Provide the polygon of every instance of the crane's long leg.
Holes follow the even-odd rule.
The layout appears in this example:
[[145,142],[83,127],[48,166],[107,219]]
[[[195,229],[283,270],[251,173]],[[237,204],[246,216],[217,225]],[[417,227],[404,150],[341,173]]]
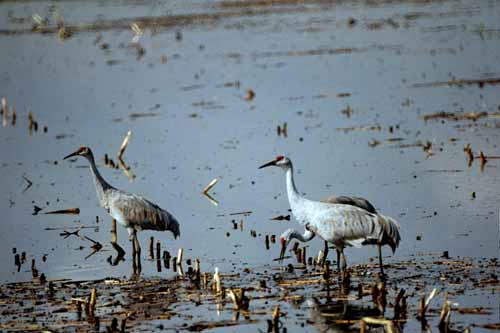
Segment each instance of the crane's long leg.
[[382,247],[379,243],[378,245],[378,249],[379,261],[379,265],[382,278],[383,277],[385,276],[383,268],[382,255]]
[[347,268],[347,264],[346,259],[344,252],[344,248],[341,248],[340,252],[342,257],[342,271],[345,272],[346,272]]
[[325,265],[327,258],[328,253],[329,251],[328,246],[328,242],[326,241],[324,241],[324,252],[322,262],[322,266]]
[[337,259],[337,271],[340,275],[341,270],[340,263],[341,253],[336,247]]
[[139,241],[137,236],[137,232],[134,232],[134,245],[136,253],[137,265],[139,272],[141,271],[141,249]]
[[136,233],[135,229],[131,228],[127,228],[127,230],[129,234],[129,240],[131,241],[132,247],[132,254],[134,260],[135,258],[136,249],[135,246],[135,241]]
[[129,239],[131,243],[132,247],[132,261],[133,275],[134,277],[137,273],[136,253],[136,244],[135,240],[136,236],[136,230],[133,228],[127,228],[127,230],[129,234]]

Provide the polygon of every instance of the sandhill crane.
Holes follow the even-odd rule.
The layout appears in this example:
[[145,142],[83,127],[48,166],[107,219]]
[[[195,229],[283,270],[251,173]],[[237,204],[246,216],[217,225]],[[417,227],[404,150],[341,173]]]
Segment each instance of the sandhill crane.
[[[378,214],[375,208],[368,200],[360,197],[338,196],[331,196],[319,201],[332,204],[345,204],[355,206],[374,214]],[[325,244],[324,246],[323,265],[326,260],[328,252],[328,242],[324,240]],[[342,251],[336,248],[337,258],[337,268],[340,272],[340,259]],[[344,262],[346,257],[343,257]]]
[[180,234],[180,228],[179,223],[173,215],[155,204],[140,196],[124,192],[113,187],[105,181],[97,169],[92,151],[87,147],[81,147],[76,151],[63,158],[65,159],[75,156],[81,156],[87,159],[90,164],[91,171],[94,178],[94,182],[100,206],[106,209],[109,214],[117,221],[127,229],[133,248],[133,254],[137,256],[139,266],[140,264],[140,254],[141,248],[137,236],[137,232],[143,230],[171,231],[176,239]]
[[358,247],[369,244],[378,245],[380,270],[383,277],[382,251],[381,247],[388,244],[394,252],[400,241],[399,227],[396,221],[389,217],[372,213],[356,206],[344,204],[334,204],[309,200],[301,196],[297,190],[294,182],[293,167],[291,160],[283,156],[279,156],[273,160],[259,167],[259,169],[271,166],[281,167],[286,173],[287,194],[292,213],[297,221],[305,227],[305,231],[303,235],[290,228],[280,236],[282,247],[280,258],[282,259],[290,240],[294,238],[304,242],[310,241],[316,234],[326,241],[333,244],[341,253],[343,258],[343,270],[347,267],[343,249],[347,246],[353,246]]

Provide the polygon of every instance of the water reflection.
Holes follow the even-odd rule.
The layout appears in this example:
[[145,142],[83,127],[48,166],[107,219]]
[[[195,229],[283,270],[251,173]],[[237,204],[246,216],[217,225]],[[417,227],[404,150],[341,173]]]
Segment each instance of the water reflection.
[[324,303],[323,303],[316,297],[307,298],[306,303],[309,309],[309,322],[312,322],[318,332],[344,332],[359,331],[353,327],[360,319],[366,316],[377,316],[381,315],[380,311],[375,307],[359,305],[352,301],[349,301],[345,296],[339,295],[339,298],[333,298],[327,297]]

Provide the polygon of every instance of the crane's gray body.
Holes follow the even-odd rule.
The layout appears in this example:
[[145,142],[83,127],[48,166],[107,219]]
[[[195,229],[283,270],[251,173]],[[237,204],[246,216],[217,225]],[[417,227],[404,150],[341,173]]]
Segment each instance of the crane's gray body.
[[134,229],[137,231],[145,230],[166,231],[171,231],[177,238],[180,234],[178,221],[170,213],[144,198],[140,196],[126,193],[115,189],[110,196],[109,207],[109,212],[111,216],[128,229]]
[[[287,157],[274,164],[286,170],[286,180],[288,197],[293,217],[309,231],[319,236],[339,249],[349,246],[359,247],[367,244],[389,245],[393,251],[397,248],[401,239],[397,222],[391,218],[377,213],[374,207],[365,198],[333,197],[326,199],[331,202],[321,202],[309,200],[301,196],[295,186],[293,175],[293,165]],[[286,233],[298,237],[299,233]],[[312,236],[306,234],[310,240]]]
[[367,211],[374,214],[378,214],[375,208],[369,201],[365,199],[360,197],[338,196],[331,196],[321,200],[321,202],[333,204],[344,204],[358,207]]
[[115,188],[105,181],[97,169],[91,149],[87,148],[89,152],[83,155],[90,162],[90,168],[94,177],[94,182],[100,206],[106,209],[111,216],[119,223],[125,227],[130,234],[143,230],[167,231],[171,231],[176,239],[180,234],[180,228],[179,223],[175,217],[171,214],[157,205],[138,195],[128,193]]
[[393,250],[399,245],[400,237],[397,224],[392,218],[381,215],[371,213],[356,206],[345,204],[333,204],[313,201],[300,197],[291,199],[292,213],[298,222],[325,240],[333,244],[338,248],[343,248],[347,246],[353,246],[358,247],[369,244],[385,244],[390,245]]

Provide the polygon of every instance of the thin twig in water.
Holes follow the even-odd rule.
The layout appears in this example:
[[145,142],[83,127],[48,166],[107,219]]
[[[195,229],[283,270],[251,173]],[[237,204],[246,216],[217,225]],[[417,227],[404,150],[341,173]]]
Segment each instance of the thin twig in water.
[[203,194],[213,205],[218,206],[219,204],[219,202],[207,193],[203,193]]
[[27,185],[22,192],[24,194],[33,184],[33,182],[28,179],[24,174],[23,176],[22,176],[24,180],[28,183]]
[[121,157],[118,157],[118,165],[122,170],[125,174],[131,183],[135,178],[135,175],[129,172],[130,169],[125,163]]
[[64,214],[77,215],[80,213],[80,209],[78,208],[70,208],[68,209],[58,210],[46,212],[43,214]]
[[214,179],[204,188],[202,192],[203,194],[207,194],[208,191],[212,189],[214,185],[218,182],[218,179],[216,178]]

